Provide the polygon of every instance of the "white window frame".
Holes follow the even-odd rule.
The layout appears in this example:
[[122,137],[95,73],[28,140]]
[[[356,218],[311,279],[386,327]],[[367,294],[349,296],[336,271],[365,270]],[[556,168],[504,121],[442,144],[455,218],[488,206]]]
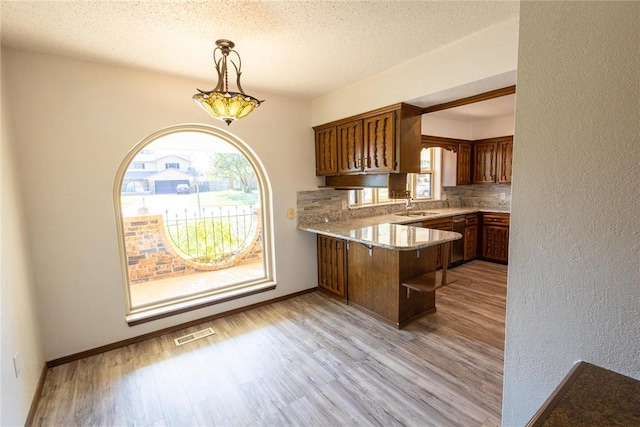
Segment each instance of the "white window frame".
[[[275,256],[275,247],[273,237],[273,220],[272,216],[273,206],[271,185],[264,166],[254,151],[242,140],[230,133],[212,126],[193,124],[183,124],[160,130],[148,136],[136,144],[123,160],[116,174],[113,190],[113,200],[116,217],[116,223],[125,298],[125,319],[130,326],[218,303],[274,289],[276,285]],[[226,290],[214,290],[192,295],[177,297],[141,307],[133,307],[130,289],[121,200],[123,178],[130,164],[136,155],[145,152],[145,147],[157,139],[170,134],[180,132],[199,132],[211,135],[225,141],[237,149],[248,160],[255,172],[260,192],[260,209],[262,234],[264,278],[237,286],[230,285]]]
[[[413,173],[407,174],[407,184],[406,188],[410,193],[413,200],[420,201],[424,201],[439,200],[441,195],[442,149],[435,147],[422,149],[431,150],[431,169],[421,169],[421,174],[427,173],[431,174],[431,198],[421,198],[417,196],[417,174]],[[354,208],[377,205],[379,204],[402,203],[396,199],[385,198],[380,196],[380,190],[386,190],[381,188],[368,188],[372,193],[372,201],[364,201],[364,190],[352,190],[349,199],[349,206]]]

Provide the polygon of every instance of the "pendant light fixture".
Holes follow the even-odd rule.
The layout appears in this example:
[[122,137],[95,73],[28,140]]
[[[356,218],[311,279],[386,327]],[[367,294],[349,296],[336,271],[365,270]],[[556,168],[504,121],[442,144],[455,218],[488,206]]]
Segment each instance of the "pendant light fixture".
[[[213,57],[218,77],[218,82],[216,87],[211,91],[207,92],[197,89],[199,93],[193,95],[192,99],[211,116],[217,119],[225,121],[229,125],[233,121],[246,117],[248,115],[263,102],[245,93],[242,88],[240,83],[241,71],[241,60],[239,54],[233,49],[235,45],[231,40],[220,39],[216,41],[216,47],[213,52]],[[232,64],[235,69],[237,78],[236,80],[237,92],[229,91],[228,78],[228,63]],[[237,57],[238,63],[236,64],[232,59],[228,59],[230,53],[234,53]]]

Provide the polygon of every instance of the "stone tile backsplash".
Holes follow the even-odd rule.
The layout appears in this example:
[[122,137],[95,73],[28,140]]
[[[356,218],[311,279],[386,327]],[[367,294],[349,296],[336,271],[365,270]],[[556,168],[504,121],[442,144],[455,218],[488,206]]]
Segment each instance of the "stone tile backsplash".
[[[387,204],[353,208],[348,208],[349,196],[349,190],[320,189],[322,190],[304,191],[297,192],[297,223],[305,225],[321,222],[332,222],[369,217],[388,214],[404,210],[405,204],[403,200]],[[443,188],[443,200],[433,201],[413,201],[416,210],[422,210],[457,207],[509,208],[511,200],[511,185],[472,185]],[[504,200],[500,197],[504,192]]]
[[443,194],[448,202],[453,203],[451,206],[469,207],[495,208],[509,208],[511,204],[511,184],[483,184],[481,185],[472,185],[449,187],[443,187]]

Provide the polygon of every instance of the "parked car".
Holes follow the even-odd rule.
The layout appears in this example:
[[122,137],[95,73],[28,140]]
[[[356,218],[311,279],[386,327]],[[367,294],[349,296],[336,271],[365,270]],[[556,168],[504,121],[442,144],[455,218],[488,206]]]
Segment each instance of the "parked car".
[[416,193],[418,198],[431,198],[431,188],[429,184],[418,184]]
[[176,193],[179,194],[190,194],[190,186],[187,184],[178,184],[176,188]]

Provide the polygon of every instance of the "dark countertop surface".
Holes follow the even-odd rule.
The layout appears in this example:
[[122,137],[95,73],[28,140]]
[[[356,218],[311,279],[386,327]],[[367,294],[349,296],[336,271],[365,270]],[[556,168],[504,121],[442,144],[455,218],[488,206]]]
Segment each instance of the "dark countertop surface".
[[586,362],[578,362],[567,376],[527,425],[529,427],[556,427],[623,426],[636,427],[640,426],[640,381]]

